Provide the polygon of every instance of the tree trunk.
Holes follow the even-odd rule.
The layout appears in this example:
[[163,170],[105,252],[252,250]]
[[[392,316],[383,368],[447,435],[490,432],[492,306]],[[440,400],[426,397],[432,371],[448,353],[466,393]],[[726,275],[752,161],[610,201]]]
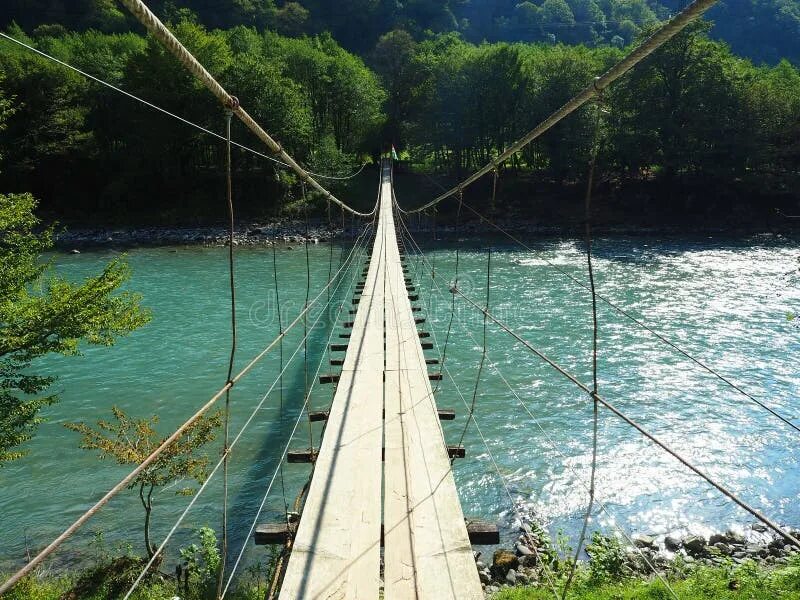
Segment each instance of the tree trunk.
[[154,487],[151,483],[146,497],[145,499],[144,492],[145,483],[140,484],[140,498],[145,510],[144,535],[144,539],[148,558],[152,558],[155,552],[155,546],[150,543],[150,528],[152,508],[152,495]]

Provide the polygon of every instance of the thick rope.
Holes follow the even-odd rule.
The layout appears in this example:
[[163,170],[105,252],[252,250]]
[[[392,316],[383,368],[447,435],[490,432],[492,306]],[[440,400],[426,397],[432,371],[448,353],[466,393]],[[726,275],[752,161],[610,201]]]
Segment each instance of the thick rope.
[[227,92],[205,68],[180,42],[141,0],[119,0],[137,18],[140,23],[176,57],[182,65],[198,79],[220,102],[223,106],[230,109],[268,148],[286,164],[305,182],[334,202],[354,215],[362,217],[369,217],[373,213],[362,213],[351,208],[322,186],[287,153],[239,104],[238,99]]
[[786,540],[800,549],[800,542],[794,536],[757,510],[742,500],[735,494],[658,438],[625,414],[608,401],[581,382],[573,375],[535,347],[507,325],[456,288],[452,288],[452,293],[460,296],[472,307],[482,312],[501,329],[567,379],[577,386],[615,415],[700,477],[742,508]]
[[[199,419],[214,406],[219,399],[258,364],[262,358],[274,349],[288,333],[302,320],[304,316],[320,299],[326,292],[328,283],[302,312],[294,318],[291,323],[240,371],[166,439],[143,461],[115,485],[36,556],[0,586],[0,595],[6,592],[37,567],[89,520],[114,497],[128,486],[134,479],[151,465],[163,452],[186,432]],[[353,251],[336,274],[335,280],[351,261],[353,255]]]
[[715,4],[717,0],[695,0],[682,11],[665,23],[624,58],[554,112],[538,125],[512,144],[496,158],[455,186],[422,206],[408,211],[408,213],[415,213],[431,207],[445,199],[460,192],[489,172],[550,129],[566,117],[597,96],[606,88],[676,35]]

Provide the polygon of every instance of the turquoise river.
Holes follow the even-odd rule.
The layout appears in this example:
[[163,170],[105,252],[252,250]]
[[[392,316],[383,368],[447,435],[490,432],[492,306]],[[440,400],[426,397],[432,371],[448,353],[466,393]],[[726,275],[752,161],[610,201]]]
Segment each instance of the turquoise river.
[[[126,472],[126,468],[80,449],[78,436],[62,424],[108,418],[113,404],[138,417],[159,415],[159,431],[170,432],[224,385],[230,344],[226,248],[180,247],[129,250],[127,256],[134,273],[128,287],[141,293],[153,316],[151,324],[109,348],[85,347],[82,356],[49,358],[35,365],[37,372],[58,374],[59,403],[45,410],[45,419],[25,458],[0,470],[0,570],[8,571],[51,540]],[[800,308],[799,244],[781,237],[614,237],[597,238],[595,266],[598,291],[719,371],[760,400],[793,419],[798,416],[800,328],[786,315]],[[509,537],[520,513],[574,539],[585,511],[591,458],[592,404],[576,387],[491,324],[487,330],[488,355],[477,389],[475,419],[463,439],[468,455],[453,466],[465,514],[498,521]],[[606,398],[762,511],[782,523],[800,527],[800,435],[600,301],[599,306],[599,388]],[[453,309],[448,288],[455,274],[455,247],[459,246],[459,286],[479,304],[485,302],[487,253],[491,247],[490,309],[530,342],[586,382],[590,382],[591,307],[588,294],[560,271],[588,281],[582,241],[568,238],[536,238],[525,251],[498,239],[432,242],[429,235],[419,235],[426,261],[411,262],[428,322],[424,326],[443,345]],[[266,355],[232,392],[232,438],[252,418],[233,449],[230,471],[231,553],[237,554],[268,490],[259,521],[279,520],[309,474],[309,465],[291,464],[274,476],[284,447],[308,447],[310,434],[318,444],[319,425],[310,430],[302,411],[306,376],[311,383],[321,361],[323,373],[331,371],[325,351],[329,334],[337,339],[351,305],[353,279],[364,258],[358,249],[358,268],[346,269],[327,309],[311,311],[306,362],[302,321],[287,335],[282,352],[286,368],[280,393],[278,348]],[[734,526],[747,527],[753,519],[606,410],[599,411],[598,506],[591,523],[592,529],[654,534],[688,530],[706,533]],[[278,334],[271,248],[236,250],[239,338],[235,365],[240,369]],[[483,333],[481,314],[457,298],[437,403],[457,411],[457,420],[443,424],[449,443],[459,440],[475,390]],[[86,564],[98,551],[99,538],[108,549],[127,546],[141,553],[143,512],[135,489],[113,500],[58,552],[52,566]],[[284,326],[302,309],[307,289],[304,247],[279,247],[275,255]],[[163,568],[170,570],[180,547],[194,540],[197,527],[220,524],[221,477],[218,471],[179,528]],[[312,300],[351,250],[347,244],[309,246]],[[83,278],[120,253],[102,250],[52,255],[56,271],[71,279]],[[153,537],[159,541],[192,499],[175,493],[185,482],[157,491]],[[324,409],[331,400],[332,385],[313,385],[311,408]],[[246,541],[245,561],[263,560],[267,552]],[[218,440],[209,449],[213,464],[219,457]]]

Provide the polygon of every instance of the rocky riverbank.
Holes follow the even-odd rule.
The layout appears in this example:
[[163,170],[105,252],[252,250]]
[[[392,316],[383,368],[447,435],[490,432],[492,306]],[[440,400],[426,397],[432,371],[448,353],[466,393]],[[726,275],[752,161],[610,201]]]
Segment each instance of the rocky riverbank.
[[[228,244],[229,236],[228,228],[222,227],[170,228],[159,227],[111,229],[68,229],[57,233],[55,237],[56,247],[67,251],[87,248],[108,247],[126,248],[144,246],[171,246],[178,245],[223,246]],[[352,234],[350,230],[318,223],[309,224],[308,230],[304,221],[282,221],[264,224],[256,223],[237,226],[234,233],[234,246],[257,247],[271,245],[275,243],[303,243],[307,240],[311,243],[317,243],[339,238],[346,238]]]
[[[228,229],[223,226],[211,227],[166,227],[67,229],[56,234],[55,238],[57,249],[69,251],[75,249],[109,247],[118,248],[191,245],[206,246],[223,246],[228,244]],[[234,245],[248,247],[268,246],[274,243],[303,243],[306,239],[313,244],[334,239],[347,239],[360,229],[348,223],[343,227],[328,224],[316,219],[311,222],[307,232],[305,221],[288,220],[266,223],[251,223],[237,225],[234,235]],[[498,230],[490,224],[476,221],[463,223],[457,227],[451,224],[435,226],[429,218],[417,219],[410,217],[407,226],[413,234],[445,240],[458,240],[475,236],[497,234]],[[596,227],[597,235],[670,235],[685,234],[730,235],[732,230],[699,228],[695,230],[665,227],[656,228]],[[583,235],[580,227],[554,227],[535,222],[520,220],[501,220],[496,224],[507,232],[517,235]],[[781,237],[781,233],[763,233],[761,238]],[[735,233],[750,235],[754,233],[742,230]]]
[[[587,542],[586,555],[579,566],[592,568],[592,561],[601,562],[604,569],[614,568],[620,577],[652,577],[656,573],[663,576],[676,570],[685,573],[702,566],[740,565],[752,561],[763,566],[775,566],[786,564],[799,550],[759,522],[739,531],[730,530],[705,537],[698,535],[636,535],[629,539],[620,539],[596,534]],[[476,563],[485,594],[489,597],[506,587],[546,584],[569,569],[572,551],[556,550],[546,533],[534,525],[525,523],[519,527],[519,534],[512,548],[498,548],[489,558],[476,551]],[[790,530],[791,535],[800,539],[800,531]]]

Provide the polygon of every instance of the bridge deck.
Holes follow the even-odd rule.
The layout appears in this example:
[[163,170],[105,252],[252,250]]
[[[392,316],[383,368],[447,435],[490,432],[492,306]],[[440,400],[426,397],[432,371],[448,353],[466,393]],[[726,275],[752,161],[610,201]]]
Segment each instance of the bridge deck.
[[[382,175],[378,225],[366,282],[352,330],[349,345],[281,592],[280,599],[375,599],[379,598],[381,516],[385,525],[384,576],[384,599],[478,599],[483,597],[423,355],[406,290],[394,224],[390,170],[385,168]],[[385,446],[385,470],[380,460]]]

